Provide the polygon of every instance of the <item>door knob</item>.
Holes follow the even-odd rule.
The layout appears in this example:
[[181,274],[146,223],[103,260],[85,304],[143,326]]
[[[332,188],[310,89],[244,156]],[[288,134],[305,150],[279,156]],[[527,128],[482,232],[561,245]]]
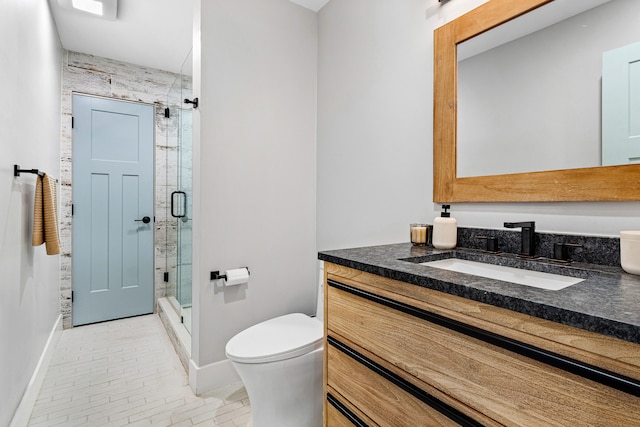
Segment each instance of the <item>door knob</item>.
[[145,224],[147,224],[151,222],[151,218],[149,216],[145,216],[141,219],[137,219],[133,221],[141,222],[140,221],[144,223]]

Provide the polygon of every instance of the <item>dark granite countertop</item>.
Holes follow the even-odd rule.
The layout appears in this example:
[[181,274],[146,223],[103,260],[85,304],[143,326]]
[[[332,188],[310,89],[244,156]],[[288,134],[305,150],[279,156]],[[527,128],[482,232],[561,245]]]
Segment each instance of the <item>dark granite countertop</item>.
[[[559,264],[547,259],[525,260],[510,254],[489,254],[473,249],[437,250],[429,247],[415,247],[408,243],[396,244],[319,252],[318,259],[325,261],[492,305],[633,342],[640,343],[640,277],[625,273],[620,267],[581,263]],[[424,266],[418,263],[453,257],[469,259],[583,278],[582,282],[557,291],[552,291]]]

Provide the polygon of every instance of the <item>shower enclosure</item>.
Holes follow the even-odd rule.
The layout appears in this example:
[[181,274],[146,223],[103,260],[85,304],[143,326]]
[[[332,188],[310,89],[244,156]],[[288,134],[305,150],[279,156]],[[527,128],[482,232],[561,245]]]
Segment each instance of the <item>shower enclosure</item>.
[[192,280],[192,117],[193,105],[184,102],[192,99],[191,52],[182,65],[181,71],[174,82],[167,96],[167,108],[164,113],[167,120],[166,211],[166,267],[165,280],[167,284],[167,296],[181,319],[187,331],[191,332]]

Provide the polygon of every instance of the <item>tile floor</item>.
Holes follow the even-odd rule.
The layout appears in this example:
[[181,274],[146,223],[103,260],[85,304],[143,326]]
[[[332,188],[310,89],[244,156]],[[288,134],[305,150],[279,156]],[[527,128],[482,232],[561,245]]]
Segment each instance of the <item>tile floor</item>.
[[230,427],[251,425],[249,400],[242,384],[234,384],[202,396],[194,396],[188,384],[188,378],[175,352],[157,315],[149,315],[63,330],[28,425],[33,427],[72,426],[209,426]]

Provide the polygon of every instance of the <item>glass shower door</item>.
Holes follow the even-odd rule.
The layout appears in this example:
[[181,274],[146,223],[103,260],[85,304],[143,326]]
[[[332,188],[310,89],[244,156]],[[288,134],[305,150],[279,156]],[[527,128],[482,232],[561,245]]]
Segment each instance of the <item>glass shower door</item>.
[[185,70],[191,60],[191,52],[183,63],[182,72],[177,77],[167,96],[167,110],[165,111],[167,131],[166,156],[166,193],[167,197],[166,210],[166,244],[164,249],[166,254],[166,271],[165,276],[167,297],[175,309],[187,331],[191,332],[192,282],[192,128],[192,106],[183,101],[192,97],[192,89],[190,73]]

